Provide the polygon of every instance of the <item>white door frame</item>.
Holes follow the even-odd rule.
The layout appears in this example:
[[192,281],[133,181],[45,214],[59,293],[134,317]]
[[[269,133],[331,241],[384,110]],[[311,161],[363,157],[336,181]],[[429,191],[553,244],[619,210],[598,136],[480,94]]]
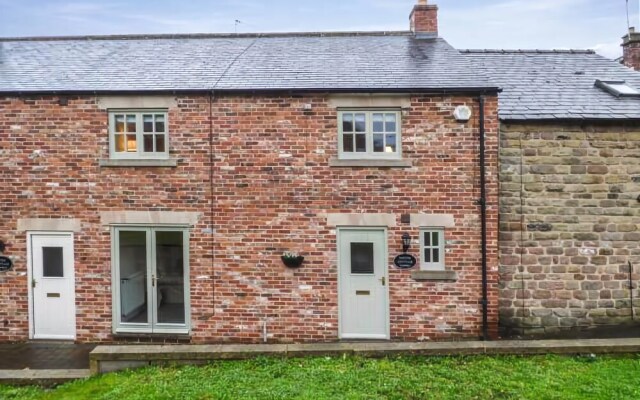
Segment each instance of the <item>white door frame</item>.
[[[75,340],[77,335],[77,321],[76,317],[77,313],[76,297],[75,266],[75,255],[74,236],[73,232],[51,231],[29,231],[27,234],[27,265],[28,307],[29,339],[44,340]],[[35,338],[34,313],[34,296],[32,283],[34,278],[33,275],[33,255],[32,240],[34,236],[57,236],[71,239],[71,250],[74,261],[71,269],[69,278],[73,283],[73,290],[70,292],[73,299],[73,313],[75,322],[74,327],[74,332],[72,336],[56,337],[43,337]]]
[[[336,241],[337,253],[338,295],[338,331],[339,339],[377,339],[388,340],[391,338],[390,331],[390,304],[389,285],[388,246],[388,236],[387,227],[366,227],[358,226],[348,227],[337,227],[337,243]],[[383,232],[384,236],[383,254],[384,258],[383,267],[383,271],[386,282],[384,291],[386,307],[385,308],[386,314],[385,318],[386,330],[385,338],[378,335],[372,335],[368,337],[365,335],[360,335],[356,338],[352,337],[343,337],[342,308],[343,294],[341,272],[343,267],[341,264],[341,233],[346,231],[374,231]]]

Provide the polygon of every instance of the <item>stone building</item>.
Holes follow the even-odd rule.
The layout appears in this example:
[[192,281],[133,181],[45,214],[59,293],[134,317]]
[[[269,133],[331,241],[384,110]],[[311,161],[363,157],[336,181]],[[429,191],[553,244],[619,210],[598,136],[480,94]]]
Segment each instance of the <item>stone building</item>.
[[[608,329],[621,330],[638,333],[640,299],[637,291],[640,268],[640,74],[588,51],[467,51],[467,56],[502,88],[499,106],[500,138],[500,321],[502,334],[547,335],[574,334],[590,328],[595,336]],[[632,33],[624,40],[626,64],[639,66],[630,45],[638,44],[636,34]]]

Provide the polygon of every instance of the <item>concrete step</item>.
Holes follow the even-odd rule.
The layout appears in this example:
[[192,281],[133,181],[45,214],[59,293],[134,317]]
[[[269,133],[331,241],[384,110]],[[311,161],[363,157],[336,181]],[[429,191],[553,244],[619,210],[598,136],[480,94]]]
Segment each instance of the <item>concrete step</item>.
[[52,387],[69,381],[86,378],[90,377],[90,371],[87,369],[49,369],[43,370],[23,369],[21,370],[0,370],[0,384],[17,386],[22,385],[34,385],[46,387]]
[[580,354],[633,353],[640,352],[640,338],[625,339],[550,340],[535,340],[442,342],[407,343],[403,342],[353,342],[298,344],[224,345],[128,345],[98,346],[89,354],[91,374],[96,374],[130,368],[134,368],[156,364],[200,364],[215,360],[234,359],[246,359],[262,356],[297,357],[347,354],[371,357],[405,354],[441,356],[446,355],[475,355],[486,354],[490,355],[563,354]]

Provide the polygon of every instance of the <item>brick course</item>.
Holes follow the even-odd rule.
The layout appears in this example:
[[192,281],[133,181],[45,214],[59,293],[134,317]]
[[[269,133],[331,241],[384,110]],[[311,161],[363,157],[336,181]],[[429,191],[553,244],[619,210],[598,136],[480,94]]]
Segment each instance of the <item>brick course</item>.
[[[326,213],[394,213],[399,226],[388,229],[389,263],[401,250],[400,235],[407,230],[416,239],[419,231],[399,222],[401,213],[453,213],[457,226],[447,230],[447,267],[459,273],[457,283],[418,282],[411,279],[410,272],[389,268],[391,335],[394,340],[435,340],[478,337],[481,330],[481,277],[480,254],[479,185],[477,117],[467,124],[456,123],[451,113],[458,104],[473,105],[475,117],[479,114],[475,98],[411,96],[411,108],[403,112],[403,157],[414,162],[413,168],[331,168],[328,160],[337,156],[337,111],[329,106],[328,95],[216,96],[177,96],[178,106],[169,110],[171,156],[179,160],[177,168],[100,168],[97,161],[108,157],[107,112],[98,108],[95,96],[70,97],[68,106],[60,106],[55,96],[0,99],[0,133],[3,174],[0,178],[1,239],[10,244],[6,253],[15,257],[15,270],[0,275],[0,298],[5,306],[0,311],[0,341],[19,341],[28,339],[26,235],[15,230],[19,218],[79,218],[83,229],[75,235],[75,253],[78,341],[105,342],[120,340],[112,336],[110,230],[100,224],[100,211],[190,211],[204,214],[191,231],[190,248],[192,342],[261,342],[265,322],[271,342],[333,341],[338,339],[336,230],[326,224]],[[490,332],[497,333],[497,98],[487,98],[487,140]],[[283,250],[304,253],[306,263],[298,270],[285,269],[279,258]],[[311,110],[305,110],[302,104],[312,104]],[[418,254],[417,241],[411,252]]]

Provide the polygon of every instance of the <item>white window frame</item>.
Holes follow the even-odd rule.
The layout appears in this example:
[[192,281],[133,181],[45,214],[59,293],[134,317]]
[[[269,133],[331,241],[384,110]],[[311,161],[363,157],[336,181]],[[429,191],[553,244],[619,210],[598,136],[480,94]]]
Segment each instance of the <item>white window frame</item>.
[[[445,231],[444,227],[420,227],[420,269],[428,271],[441,271],[445,270]],[[426,232],[431,233],[438,233],[438,246],[431,246],[427,247],[424,238]],[[431,250],[435,249],[439,249],[439,262],[426,262],[425,253],[427,249]]]
[[[191,317],[190,312],[191,307],[190,300],[190,267],[189,262],[190,232],[189,227],[181,226],[151,225],[113,225],[111,230],[112,298],[112,312],[113,332],[117,334],[125,333],[140,334],[189,334]],[[154,302],[149,300],[153,297],[151,279],[147,278],[146,282],[148,315],[150,321],[146,324],[138,323],[121,323],[120,269],[119,231],[140,231],[147,232],[146,238],[147,254],[147,271],[155,271],[155,240],[153,235],[155,231],[175,231],[183,233],[183,260],[185,316],[185,324],[156,323],[156,314],[150,310]]]
[[[170,138],[169,129],[168,110],[164,109],[109,109],[109,150],[111,159],[169,159]],[[163,152],[144,152],[144,135],[147,134],[157,135],[157,132],[149,133],[144,133],[143,116],[149,114],[155,115],[160,114],[164,116],[165,132],[164,130],[165,142],[165,148]],[[136,152],[116,152],[116,145],[115,134],[123,134],[116,131],[116,126],[115,119],[116,115],[125,115],[125,128],[127,124],[126,121],[126,115],[135,115],[136,119]],[[128,132],[124,134],[126,143],[126,135]],[[154,138],[154,146],[155,144],[155,136]]]
[[[402,158],[402,114],[400,109],[394,108],[381,108],[377,109],[373,108],[347,108],[338,110],[338,158],[345,160],[359,160],[363,159],[376,160],[397,160]],[[378,113],[386,114],[391,113],[396,114],[396,131],[394,132],[396,136],[396,152],[391,153],[383,152],[373,152],[373,115]],[[358,113],[365,113],[366,125],[365,131],[366,139],[366,152],[344,152],[344,142],[343,119],[343,114],[355,114]],[[382,135],[392,132],[386,132]]]

